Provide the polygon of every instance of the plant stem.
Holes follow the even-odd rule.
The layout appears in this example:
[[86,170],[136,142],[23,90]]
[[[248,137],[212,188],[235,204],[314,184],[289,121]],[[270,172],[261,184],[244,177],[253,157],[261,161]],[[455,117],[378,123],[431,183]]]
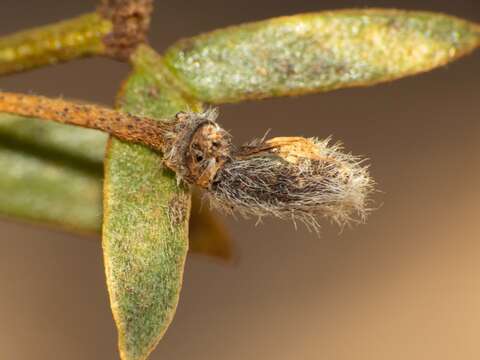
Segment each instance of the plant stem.
[[63,62],[77,58],[95,55],[103,55],[107,53],[107,48],[103,40],[112,30],[113,24],[95,12],[61,22],[16,33],[0,38],[0,75],[24,71],[38,67]]
[[153,9],[153,0],[102,0],[101,5],[97,11],[105,18],[112,22],[113,28],[110,34],[104,38],[108,55],[122,61],[128,61],[133,53],[140,44],[146,43],[147,33],[150,26],[150,20]]
[[100,130],[108,133],[122,140],[136,143],[140,143],[156,150],[162,151],[165,144],[165,138],[167,133],[173,125],[173,121],[159,121],[148,118],[133,116],[99,106],[91,105],[78,104],[59,99],[50,99],[45,97],[12,93],[0,92],[0,112],[5,112],[28,117],[33,117],[88,128]]

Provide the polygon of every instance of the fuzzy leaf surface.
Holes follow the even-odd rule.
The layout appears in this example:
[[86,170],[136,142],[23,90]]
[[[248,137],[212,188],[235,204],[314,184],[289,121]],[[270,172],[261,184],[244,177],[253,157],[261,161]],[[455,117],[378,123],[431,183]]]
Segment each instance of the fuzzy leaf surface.
[[446,64],[472,51],[480,45],[480,29],[479,25],[454,17],[436,13],[379,9],[345,10],[295,15],[230,27],[182,40],[172,46],[166,53],[166,62],[179,79],[188,86],[192,94],[203,101],[214,103],[238,102],[244,100],[322,92],[348,87],[366,86],[393,80],[427,71]]
[[[186,187],[179,186],[173,173],[162,166],[160,154],[140,145],[126,143],[111,138],[105,160],[103,247],[107,281],[112,309],[119,335],[119,347],[122,360],[145,360],[164,334],[172,319],[176,309],[182,284],[184,264],[188,248],[188,225],[190,209],[190,193]],[[140,46],[133,57],[134,71],[125,84],[118,103],[120,109],[129,113],[163,119],[188,108],[197,109],[199,105],[186,100],[171,81],[171,76],[163,65],[161,57],[145,46]]]

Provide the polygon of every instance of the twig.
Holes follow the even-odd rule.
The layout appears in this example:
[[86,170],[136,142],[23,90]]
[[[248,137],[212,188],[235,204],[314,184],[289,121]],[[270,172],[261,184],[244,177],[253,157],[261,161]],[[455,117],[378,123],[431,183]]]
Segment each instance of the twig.
[[112,32],[103,39],[108,55],[123,61],[127,61],[133,52],[140,44],[145,43],[150,24],[150,19],[153,8],[153,0],[103,0],[101,5],[98,10],[102,16],[112,22],[113,26]]
[[164,150],[166,133],[171,130],[172,124],[168,121],[158,121],[147,118],[142,118],[126,114],[106,108],[94,105],[78,104],[60,99],[51,99],[45,97],[4,92],[0,92],[0,111],[28,117],[34,117],[82,127],[100,130],[108,133],[120,139],[125,141],[143,144],[153,149],[161,151]]

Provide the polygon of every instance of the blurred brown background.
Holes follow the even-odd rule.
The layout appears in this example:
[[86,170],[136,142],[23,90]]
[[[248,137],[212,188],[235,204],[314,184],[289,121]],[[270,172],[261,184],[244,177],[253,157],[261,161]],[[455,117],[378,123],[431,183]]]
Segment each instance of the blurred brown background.
[[[368,89],[353,89],[298,98],[270,100],[222,107],[222,122],[241,143],[272,128],[272,135],[306,135],[341,139],[353,153],[366,155],[371,159],[372,172],[382,192],[375,197],[381,208],[373,213],[366,224],[339,233],[337,228],[325,224],[320,239],[302,228],[296,231],[292,224],[270,219],[255,227],[255,222],[225,218],[240,257],[234,266],[225,266],[200,256],[190,256],[186,269],[185,284],[175,321],[151,359],[271,359],[394,360],[399,359],[472,360],[480,359],[480,160],[480,51],[476,54],[432,73]],[[117,359],[116,332],[108,305],[99,241],[23,224],[0,221],[0,359]],[[261,0],[251,1],[157,1],[151,43],[160,51],[177,38],[232,24],[288,14],[334,8],[376,6],[442,11],[480,22],[480,2],[476,0],[357,1]],[[55,96],[59,95],[112,104],[115,92],[128,70],[127,66],[103,59],[81,61],[0,79],[0,88]],[[0,35],[91,11],[96,1],[28,0],[1,0]]]

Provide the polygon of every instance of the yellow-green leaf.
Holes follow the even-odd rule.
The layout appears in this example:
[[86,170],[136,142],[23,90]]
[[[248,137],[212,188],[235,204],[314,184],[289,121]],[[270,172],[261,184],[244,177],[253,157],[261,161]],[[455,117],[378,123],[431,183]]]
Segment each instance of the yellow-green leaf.
[[105,49],[102,38],[109,33],[113,24],[96,13],[92,13],[53,24],[31,29],[5,36],[0,38],[0,75],[22,71],[41,66],[49,65],[86,56],[103,54]]
[[[182,283],[184,264],[188,248],[188,225],[190,206],[190,194],[187,188],[178,185],[174,174],[162,167],[160,155],[145,147],[111,139],[105,162],[103,245],[107,280],[112,309],[119,333],[119,349],[123,360],[144,360],[157,344],[169,325],[175,312]],[[133,57],[134,71],[125,84],[119,100],[120,109],[127,112],[162,119],[188,108],[198,109],[198,104],[187,101],[178,90],[162,63],[161,57],[145,46],[140,46]]]
[[179,79],[187,85],[191,93],[201,100],[213,103],[235,102],[250,99],[328,91],[339,88],[371,85],[427,71],[450,62],[480,46],[480,29],[479,25],[454,17],[435,13],[378,9],[323,12],[284,17],[222,29],[180,41],[168,50],[165,58],[167,63]]

